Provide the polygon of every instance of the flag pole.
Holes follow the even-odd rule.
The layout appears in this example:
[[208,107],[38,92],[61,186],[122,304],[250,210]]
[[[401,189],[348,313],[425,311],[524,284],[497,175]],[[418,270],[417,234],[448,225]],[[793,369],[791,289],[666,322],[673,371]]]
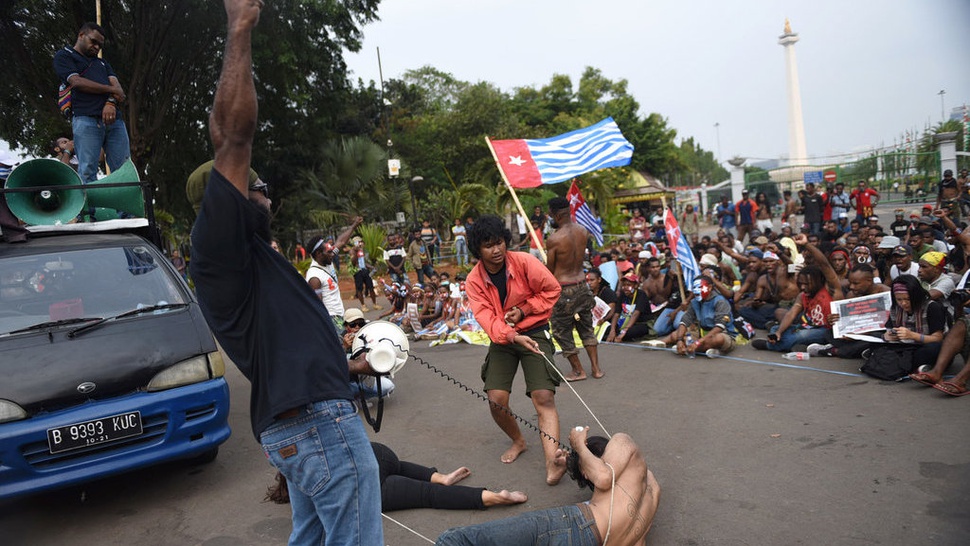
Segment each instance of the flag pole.
[[[510,192],[517,209],[524,220],[528,221],[528,216],[526,215],[514,189],[509,182],[501,165],[489,138],[486,135],[485,140],[502,178],[507,187]],[[547,260],[546,254],[541,242],[535,232],[530,226],[528,230],[531,238],[538,249],[544,262]]]
[[[686,301],[685,289],[683,279],[683,275],[681,267],[678,260],[674,259],[673,262],[678,262],[676,274],[678,281],[679,288],[682,302]],[[663,209],[666,214],[673,214],[667,207],[665,196],[661,193],[661,198]],[[683,237],[683,234],[680,235]],[[673,267],[673,264],[670,265]]]

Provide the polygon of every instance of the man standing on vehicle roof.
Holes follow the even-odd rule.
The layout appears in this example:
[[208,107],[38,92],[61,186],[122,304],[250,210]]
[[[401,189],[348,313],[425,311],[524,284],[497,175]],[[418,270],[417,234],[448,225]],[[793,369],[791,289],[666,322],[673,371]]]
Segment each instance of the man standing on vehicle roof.
[[[289,544],[336,544],[383,545],[379,468],[351,396],[346,355],[326,308],[285,257],[270,248],[268,191],[264,182],[249,182],[253,138],[257,119],[257,103],[252,71],[251,36],[263,4],[262,0],[225,0],[228,28],[223,67],[210,118],[210,131],[216,158],[192,234],[193,256],[190,267],[203,313],[221,346],[252,384],[250,410],[253,430],[272,464],[286,476],[294,522]],[[368,373],[369,368],[363,360],[351,360],[350,373]]]
[[105,40],[104,30],[97,24],[89,22],[80,27],[75,46],[64,46],[54,55],[53,66],[62,83],[71,87],[72,128],[74,144],[78,160],[78,172],[85,184],[96,181],[101,153],[104,149],[107,166],[113,171],[121,167],[130,155],[129,139],[125,123],[120,114],[120,105],[126,101],[126,95],[111,66],[98,57]]

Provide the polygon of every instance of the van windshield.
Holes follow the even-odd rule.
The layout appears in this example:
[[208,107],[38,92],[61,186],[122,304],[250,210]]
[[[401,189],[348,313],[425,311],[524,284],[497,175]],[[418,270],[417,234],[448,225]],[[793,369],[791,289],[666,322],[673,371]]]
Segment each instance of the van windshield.
[[168,269],[157,262],[157,254],[144,245],[133,245],[92,249],[52,252],[26,256],[0,257],[0,335],[43,323],[71,324],[73,319],[105,317],[113,316],[143,306],[188,303],[184,292]]

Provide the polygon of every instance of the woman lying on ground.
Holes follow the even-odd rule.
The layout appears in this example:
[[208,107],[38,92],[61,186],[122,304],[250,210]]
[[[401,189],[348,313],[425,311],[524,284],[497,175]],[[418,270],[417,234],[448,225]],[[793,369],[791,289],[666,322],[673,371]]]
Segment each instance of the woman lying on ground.
[[[482,488],[454,485],[469,476],[471,472],[467,467],[461,467],[447,474],[441,474],[435,469],[400,460],[392,450],[383,444],[371,442],[380,470],[382,512],[419,508],[427,508],[456,510],[477,509],[482,510],[491,506],[519,504],[527,501],[527,496],[524,492],[503,490],[495,492]],[[281,474],[277,473],[275,485],[270,487],[265,498],[279,504],[289,503],[288,484]]]

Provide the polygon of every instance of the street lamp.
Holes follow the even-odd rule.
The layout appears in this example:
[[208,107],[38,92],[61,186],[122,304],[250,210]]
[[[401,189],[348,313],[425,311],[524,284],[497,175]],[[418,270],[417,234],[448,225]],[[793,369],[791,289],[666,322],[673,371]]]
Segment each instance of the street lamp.
[[422,182],[424,180],[422,176],[415,176],[409,179],[408,184],[411,197],[412,213],[412,218],[413,222],[412,226],[417,226],[419,222],[418,221],[416,210],[416,203],[414,189],[414,183],[418,182]]
[[945,114],[944,97],[946,93],[946,91],[945,90],[941,90],[937,93],[941,98],[941,121],[945,122],[946,121]]

